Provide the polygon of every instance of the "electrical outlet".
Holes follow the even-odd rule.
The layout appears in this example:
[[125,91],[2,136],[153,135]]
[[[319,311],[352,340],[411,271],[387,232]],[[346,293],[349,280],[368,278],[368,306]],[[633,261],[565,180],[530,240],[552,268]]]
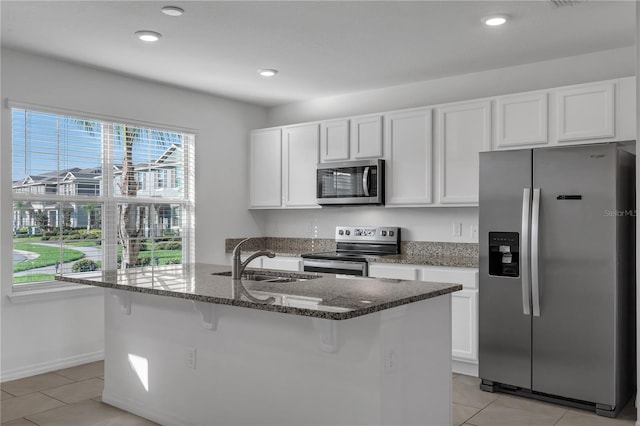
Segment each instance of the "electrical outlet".
[[462,223],[453,223],[453,229],[452,233],[454,237],[461,237],[462,235]]
[[187,367],[192,369],[196,369],[196,348],[194,347],[189,347],[185,348],[185,363]]
[[478,226],[476,225],[471,225],[471,238],[475,241],[479,240],[478,239]]
[[384,359],[384,372],[396,372],[398,367],[398,354],[394,349],[390,349],[385,352]]

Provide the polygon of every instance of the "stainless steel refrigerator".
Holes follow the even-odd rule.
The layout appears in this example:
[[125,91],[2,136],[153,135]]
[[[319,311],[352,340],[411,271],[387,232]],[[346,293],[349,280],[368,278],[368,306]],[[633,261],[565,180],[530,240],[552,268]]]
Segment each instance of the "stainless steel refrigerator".
[[635,391],[635,186],[634,157],[614,143],[581,146],[480,153],[479,221],[480,269],[479,305],[479,372],[482,390],[507,392],[593,410],[600,415],[614,417]]

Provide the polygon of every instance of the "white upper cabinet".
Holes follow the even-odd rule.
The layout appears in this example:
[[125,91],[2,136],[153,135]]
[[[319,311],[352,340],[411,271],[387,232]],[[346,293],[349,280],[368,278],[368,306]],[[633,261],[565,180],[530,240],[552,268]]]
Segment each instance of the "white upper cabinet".
[[386,186],[386,206],[415,206],[428,205],[432,203],[432,154],[433,150],[432,127],[432,109],[428,108],[389,113],[385,117]]
[[549,143],[548,132],[548,92],[541,92],[498,97],[496,101],[496,148],[500,149],[512,147],[520,148],[526,145],[543,145]]
[[321,123],[320,155],[320,162],[326,162],[381,158],[383,154],[382,129],[382,115],[368,115],[344,119],[332,120]]
[[250,159],[249,163],[250,197],[249,204],[250,208],[268,208],[279,207],[282,202],[281,192],[282,184],[282,160],[281,137],[281,129],[265,129],[252,131],[250,137]]
[[283,127],[283,167],[284,207],[320,207],[316,202],[316,167],[318,159],[320,128],[319,124],[307,124],[296,126]]
[[607,138],[614,138],[616,129],[615,122],[615,85],[612,81],[606,83],[590,84],[567,88],[560,88],[555,91],[557,106],[557,138],[558,142]]
[[340,161],[344,161],[349,160],[350,153],[349,124],[349,119],[340,119],[321,123],[320,158],[321,162]]
[[439,201],[444,204],[453,204],[474,205],[478,203],[478,192],[479,152],[491,150],[491,101],[486,101],[459,103],[438,108],[438,152]]
[[356,117],[351,119],[351,143],[354,159],[370,159],[381,158],[383,155],[383,142],[382,119],[382,115],[371,115],[367,116]]

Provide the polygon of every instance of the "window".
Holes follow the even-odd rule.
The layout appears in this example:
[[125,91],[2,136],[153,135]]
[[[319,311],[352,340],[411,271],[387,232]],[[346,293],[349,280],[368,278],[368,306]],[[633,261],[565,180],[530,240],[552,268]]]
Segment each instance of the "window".
[[193,262],[194,150],[194,134],[17,108],[12,108],[13,268],[13,288],[25,288],[52,281],[55,274],[79,273],[104,269],[127,268]]

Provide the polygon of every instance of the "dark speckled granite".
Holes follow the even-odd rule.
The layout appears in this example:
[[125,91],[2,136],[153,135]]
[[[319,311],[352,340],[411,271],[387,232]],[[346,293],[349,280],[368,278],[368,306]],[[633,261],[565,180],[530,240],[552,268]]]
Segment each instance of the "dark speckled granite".
[[[372,263],[391,263],[455,267],[478,268],[478,243],[470,243],[433,242],[425,241],[402,241],[401,246],[401,255],[384,256],[377,259]],[[246,255],[257,251],[266,249],[272,251],[280,256],[298,256],[302,253],[335,251],[335,241],[330,239],[261,237],[256,237],[246,242],[242,247],[242,253]],[[225,252],[231,253],[236,244],[242,240],[241,238],[225,239]]]
[[[278,276],[291,277],[310,275],[318,278],[301,281],[281,283],[243,280],[235,285],[230,277],[211,274],[230,270],[229,266],[205,264],[170,265],[113,271],[104,271],[56,276],[57,280],[127,291],[157,295],[278,312],[289,314],[336,320],[344,320],[461,290],[463,286],[456,284],[364,278],[341,277],[330,274],[302,273],[278,271]],[[238,285],[243,285],[254,297],[265,298],[272,295],[277,301],[272,304],[253,302],[242,296]]]

